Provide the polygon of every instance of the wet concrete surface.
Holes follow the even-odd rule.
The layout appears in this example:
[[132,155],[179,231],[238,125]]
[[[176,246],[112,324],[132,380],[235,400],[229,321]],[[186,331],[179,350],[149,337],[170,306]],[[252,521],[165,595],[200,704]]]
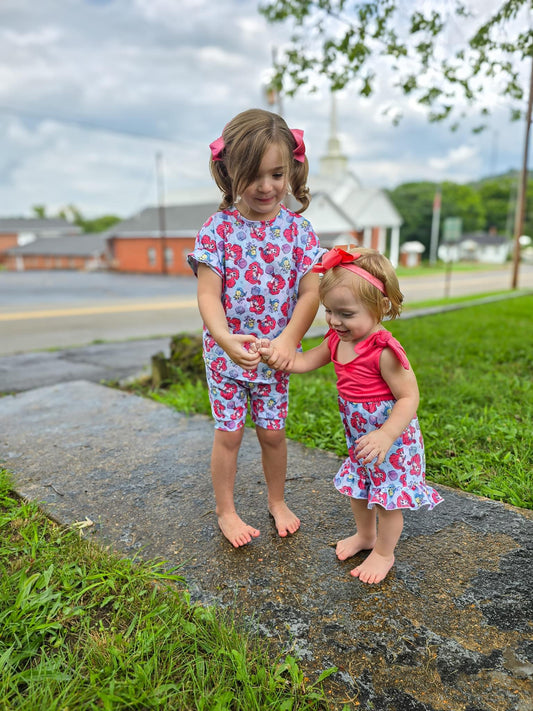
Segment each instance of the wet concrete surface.
[[294,654],[311,680],[333,665],[340,669],[324,685],[338,698],[357,708],[384,711],[531,711],[533,707],[533,513],[437,485],[446,501],[431,512],[407,513],[394,569],[380,586],[366,586],[348,575],[363,554],[342,563],[335,558],[334,544],[354,530],[348,501],[333,488],[332,479],[340,460],[334,455],[289,441],[287,500],[303,521],[301,530],[291,538],[279,539],[266,508],[266,492],[255,433],[247,428],[240,454],[236,491],[238,511],[261,530],[261,536],[245,548],[234,550],[219,533],[214,514],[209,465],[213,428],[210,417],[188,417],[140,397],[82,380],[44,387],[0,398],[0,462],[14,474],[18,493],[39,503],[50,516],[66,525],[89,519],[94,524],[84,529],[84,534],[129,556],[156,557],[181,565],[194,601],[230,608],[283,650]]

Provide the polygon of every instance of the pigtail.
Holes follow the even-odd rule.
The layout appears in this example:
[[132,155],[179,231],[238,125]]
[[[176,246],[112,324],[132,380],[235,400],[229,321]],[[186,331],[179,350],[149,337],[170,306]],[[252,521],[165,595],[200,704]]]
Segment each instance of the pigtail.
[[224,160],[220,160],[214,161],[211,157],[209,165],[211,174],[217,186],[222,194],[222,200],[218,208],[220,210],[224,210],[230,207],[234,204],[236,198],[233,194],[232,182],[225,165]]
[[311,197],[309,189],[306,184],[308,172],[308,162],[306,157],[304,162],[299,162],[293,159],[291,168],[289,181],[292,193],[294,197],[301,205],[298,211],[303,212],[309,206]]

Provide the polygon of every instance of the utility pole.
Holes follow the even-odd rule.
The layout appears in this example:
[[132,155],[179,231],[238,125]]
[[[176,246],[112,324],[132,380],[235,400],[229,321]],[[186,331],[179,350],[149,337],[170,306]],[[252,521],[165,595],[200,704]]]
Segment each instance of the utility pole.
[[161,264],[161,273],[166,276],[167,273],[166,244],[166,228],[164,198],[164,188],[162,164],[163,160],[162,153],[158,151],[156,154],[156,171],[157,181],[158,203],[159,232],[160,242]]
[[532,118],[533,92],[533,53],[531,56],[531,65],[528,107],[526,117],[526,127],[521,176],[518,191],[515,216],[514,239],[513,264],[512,287],[514,289],[518,288],[518,276],[520,257],[520,240],[523,230],[528,177],[528,167],[527,169],[530,130]]
[[433,204],[432,223],[431,228],[430,249],[429,262],[432,267],[437,263],[437,252],[439,233],[441,202],[441,186],[438,185],[435,194]]

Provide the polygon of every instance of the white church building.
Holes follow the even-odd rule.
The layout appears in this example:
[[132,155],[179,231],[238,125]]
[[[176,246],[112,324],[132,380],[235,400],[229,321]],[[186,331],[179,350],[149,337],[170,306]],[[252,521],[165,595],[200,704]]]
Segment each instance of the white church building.
[[[320,238],[321,246],[328,248],[338,245],[352,243],[377,249],[388,257],[394,266],[398,266],[400,249],[400,228],[403,220],[388,196],[383,190],[374,188],[364,188],[358,178],[350,171],[347,157],[342,153],[337,131],[336,106],[333,97],[330,121],[330,135],[327,146],[327,153],[320,160],[319,174],[310,175],[308,181],[312,199],[305,215],[310,221]],[[289,207],[297,208],[297,203],[293,202]]]

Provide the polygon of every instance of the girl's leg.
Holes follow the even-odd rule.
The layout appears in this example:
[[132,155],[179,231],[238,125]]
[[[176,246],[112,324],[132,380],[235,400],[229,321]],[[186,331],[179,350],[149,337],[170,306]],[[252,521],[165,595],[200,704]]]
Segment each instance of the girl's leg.
[[219,527],[226,538],[237,548],[250,542],[252,538],[260,535],[260,531],[246,524],[237,514],[234,502],[234,489],[237,466],[237,458],[244,431],[242,427],[241,429],[234,431],[215,430],[211,461],[211,472]]
[[378,530],[376,543],[372,551],[362,564],[351,571],[351,575],[359,578],[363,583],[376,584],[384,579],[394,563],[394,552],[403,528],[403,514],[400,509],[392,510],[387,510],[380,508],[378,518]]
[[300,519],[290,510],[285,502],[284,496],[287,466],[287,445],[284,430],[273,430],[256,426],[256,432],[262,451],[262,463],[268,490],[268,508],[275,521],[277,530],[281,538],[296,532],[300,526]]
[[355,555],[362,550],[371,550],[375,545],[377,536],[376,525],[376,511],[375,507],[370,510],[367,506],[367,499],[362,499],[350,498],[351,507],[355,519],[357,532],[353,535],[338,542],[336,548],[336,554],[339,560],[344,560]]

